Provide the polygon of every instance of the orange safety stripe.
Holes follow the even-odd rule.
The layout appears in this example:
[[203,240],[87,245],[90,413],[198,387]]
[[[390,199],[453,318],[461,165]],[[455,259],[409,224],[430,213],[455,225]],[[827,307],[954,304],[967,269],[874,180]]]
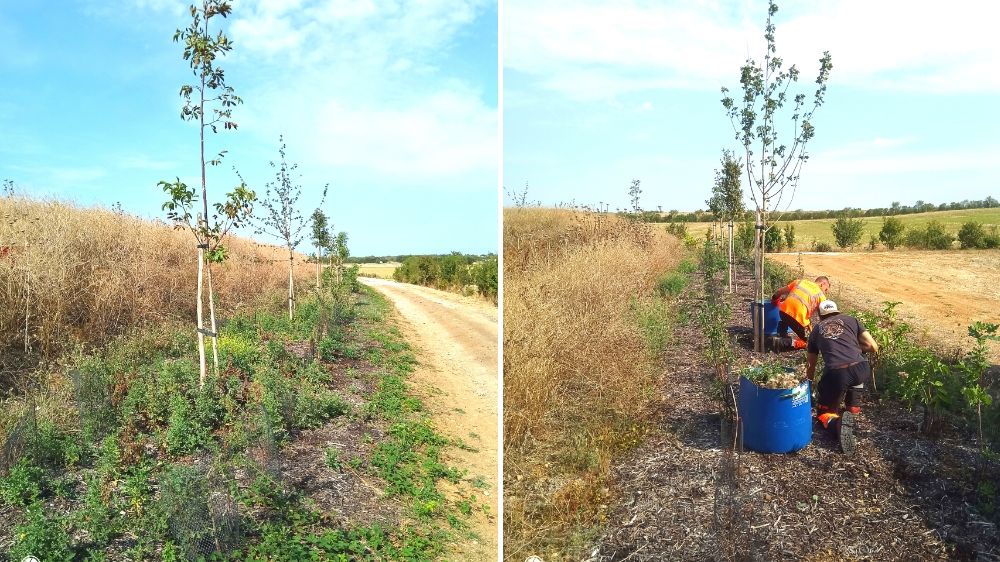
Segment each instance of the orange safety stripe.
[[809,323],[809,316],[825,298],[821,289],[815,282],[804,279],[791,282],[788,287],[790,291],[787,297],[779,305],[779,310],[796,320],[801,325],[806,327]]
[[824,427],[824,428],[828,428],[830,423],[834,420],[840,417],[838,414],[830,412],[827,413],[819,414],[818,418]]

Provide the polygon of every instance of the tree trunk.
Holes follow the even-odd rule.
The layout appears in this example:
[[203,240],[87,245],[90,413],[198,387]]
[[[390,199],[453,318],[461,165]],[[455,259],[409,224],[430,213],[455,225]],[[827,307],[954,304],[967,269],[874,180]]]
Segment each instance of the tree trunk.
[[289,252],[289,275],[288,303],[289,319],[292,320],[294,313],[294,293],[293,270],[293,263],[294,259],[291,249]]
[[24,351],[27,355],[30,349],[29,329],[30,321],[30,291],[31,287],[30,282],[30,272],[26,266],[25,273],[25,313],[24,336]]
[[321,253],[319,248],[317,248],[316,261],[317,261],[316,274],[316,283],[317,291],[320,287],[321,283],[321,270],[322,264],[321,257]]
[[199,387],[203,388],[206,375],[206,362],[204,337],[203,302],[203,282],[204,260],[204,248],[198,247],[198,266],[197,289],[197,315],[199,359],[200,371]]
[[218,376],[219,372],[218,337],[218,332],[214,304],[214,295],[212,279],[212,271],[210,263],[207,267],[207,282],[209,306],[210,314],[211,330],[213,334],[212,339],[213,362],[215,375]]
[[[763,303],[763,273],[764,227],[762,219],[762,215],[759,210],[756,215],[755,228],[755,247],[754,251],[755,255],[754,267],[755,287],[755,300],[759,303]],[[757,317],[756,328],[754,331],[754,351],[762,352],[764,339],[763,335],[764,331],[764,307],[761,305],[755,308]]]
[[728,249],[729,291],[732,294],[736,289],[734,285],[734,255],[733,232],[733,222],[731,219],[728,223],[728,243],[727,247]]

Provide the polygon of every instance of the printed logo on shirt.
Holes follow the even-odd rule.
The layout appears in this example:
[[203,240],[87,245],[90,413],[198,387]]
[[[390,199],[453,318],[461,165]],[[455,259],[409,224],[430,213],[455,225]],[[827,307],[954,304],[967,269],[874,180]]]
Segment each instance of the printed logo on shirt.
[[819,327],[820,335],[826,339],[838,339],[845,331],[845,327],[841,318],[835,318],[825,322],[821,323]]

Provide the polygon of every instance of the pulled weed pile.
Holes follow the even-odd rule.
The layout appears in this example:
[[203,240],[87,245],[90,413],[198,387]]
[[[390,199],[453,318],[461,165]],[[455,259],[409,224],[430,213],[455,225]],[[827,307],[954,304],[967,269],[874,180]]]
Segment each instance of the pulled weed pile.
[[683,256],[678,241],[664,232],[612,215],[566,210],[517,208],[504,210],[504,405],[505,559],[520,560],[533,553],[551,560],[577,557],[602,524],[610,489],[608,470],[612,457],[633,446],[643,434],[657,378],[655,361],[667,341],[673,321],[671,298],[684,286],[662,277]]
[[[36,201],[13,197],[0,197],[0,358],[0,387],[12,386],[11,373],[42,359],[53,359],[77,345],[99,345],[131,329],[168,318],[194,319],[197,263],[196,251],[189,233],[177,231],[164,224],[144,221],[105,209],[85,209],[54,201]],[[224,311],[233,311],[287,285],[287,274],[272,262],[282,257],[275,248],[233,238],[227,244],[228,261],[215,268],[215,289]],[[304,277],[310,273],[304,262],[300,273]]]

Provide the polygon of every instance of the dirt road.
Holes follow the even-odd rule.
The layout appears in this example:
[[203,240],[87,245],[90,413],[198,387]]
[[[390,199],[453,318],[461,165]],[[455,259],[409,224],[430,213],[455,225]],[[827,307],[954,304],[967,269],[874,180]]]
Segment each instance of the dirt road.
[[[807,276],[828,275],[831,279],[830,297],[836,300],[842,297],[857,306],[871,303],[865,308],[879,308],[882,301],[897,301],[901,303],[897,309],[901,318],[910,323],[927,342],[945,350],[969,349],[974,341],[968,336],[967,327],[975,321],[997,322],[1000,317],[1000,252],[993,250],[967,251],[910,251],[801,254],[802,265]],[[769,254],[768,258],[797,269],[798,253]],[[991,357],[994,362],[1000,362],[1000,342],[991,344]]]
[[498,428],[497,424],[498,384],[498,341],[497,308],[480,300],[428,288],[381,279],[361,278],[361,281],[382,293],[392,302],[402,318],[406,339],[413,344],[419,364],[411,378],[414,388],[430,411],[439,430],[472,446],[475,452],[451,447],[451,462],[468,472],[468,479],[480,482],[474,489],[480,502],[489,506],[489,514],[475,509],[473,527],[480,539],[459,543],[456,560],[497,560],[498,470]]

